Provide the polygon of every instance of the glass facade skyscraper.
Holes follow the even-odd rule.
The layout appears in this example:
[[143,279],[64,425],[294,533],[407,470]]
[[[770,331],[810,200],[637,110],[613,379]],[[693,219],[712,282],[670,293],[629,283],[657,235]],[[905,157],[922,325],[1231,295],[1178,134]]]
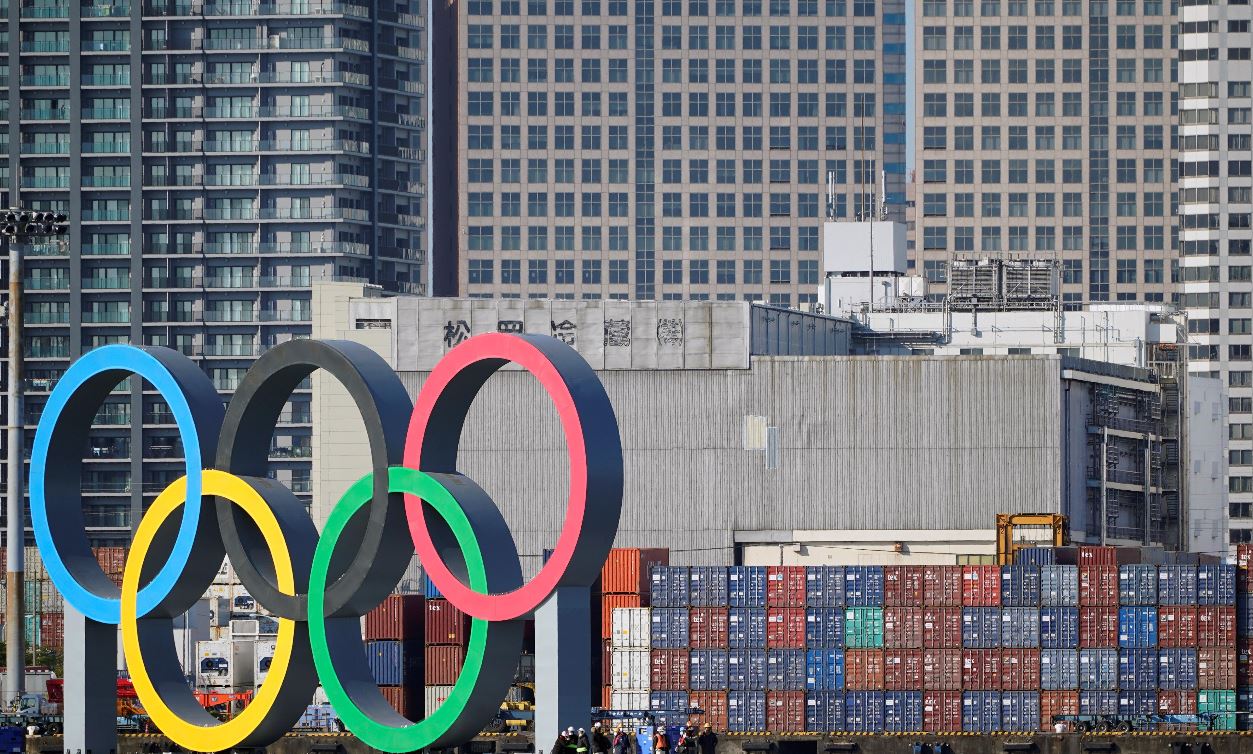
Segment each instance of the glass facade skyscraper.
[[457,258],[437,280],[437,291],[479,297],[657,299],[760,299],[797,306],[815,301],[821,266],[819,239],[826,212],[828,175],[836,181],[831,213],[849,219],[886,193],[888,214],[903,219],[905,171],[905,10],[901,0],[470,0],[455,3],[433,19],[435,37],[460,40],[431,59],[457,73],[434,93],[434,165],[456,180],[455,201],[433,211],[434,248]]

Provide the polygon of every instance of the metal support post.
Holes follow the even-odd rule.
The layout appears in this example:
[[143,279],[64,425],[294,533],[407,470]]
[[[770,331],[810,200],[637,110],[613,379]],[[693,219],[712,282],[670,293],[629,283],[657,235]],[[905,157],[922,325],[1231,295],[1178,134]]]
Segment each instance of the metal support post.
[[6,238],[8,256],[9,292],[7,307],[8,339],[7,386],[7,409],[6,568],[6,583],[7,595],[5,609],[6,672],[3,693],[6,706],[18,704],[24,692],[24,673],[25,663],[23,606],[24,566],[24,496],[22,386],[22,265],[20,245]]
[[588,628],[591,618],[591,590],[587,587],[559,587],[535,612],[536,628],[535,743],[536,751],[551,745],[560,731],[567,727],[588,727],[593,704],[589,659],[591,655],[591,640]]
[[117,626],[92,621],[66,604],[64,616],[64,657],[63,750],[71,754],[112,754],[118,750],[116,729],[117,669]]

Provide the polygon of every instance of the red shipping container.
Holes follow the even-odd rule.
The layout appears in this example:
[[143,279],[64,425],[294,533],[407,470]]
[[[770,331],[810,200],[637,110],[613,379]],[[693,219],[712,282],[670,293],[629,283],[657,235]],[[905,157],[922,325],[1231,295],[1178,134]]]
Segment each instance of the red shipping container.
[[1079,691],[1040,691],[1040,698],[1041,714],[1040,718],[1041,730],[1051,732],[1054,725],[1053,716],[1074,716],[1079,714]]
[[946,732],[960,732],[962,728],[962,718],[963,706],[962,693],[958,691],[925,691],[923,695],[923,731],[935,733]]
[[1197,713],[1196,691],[1187,690],[1176,690],[1172,691],[1158,690],[1158,714],[1192,715]]
[[1000,567],[993,565],[984,566],[962,566],[962,606],[984,606],[999,607],[1001,603],[1000,592],[1001,581],[1000,574]]
[[804,608],[781,608],[773,607],[767,609],[766,644],[767,648],[806,648],[806,612]]
[[1034,691],[1039,689],[1041,681],[1040,658],[1040,650],[1024,648],[1001,649],[1000,667],[1001,677],[1001,691]]
[[958,649],[962,647],[962,613],[960,608],[933,608],[929,607],[923,609],[922,625],[922,643],[924,648],[951,648]]
[[770,731],[779,732],[801,732],[805,730],[805,715],[806,709],[804,691],[771,691],[766,693],[766,715],[767,727]]
[[921,606],[923,602],[924,588],[924,568],[917,566],[884,566],[884,584],[885,588],[884,605],[888,607],[902,606],[913,607]]
[[923,578],[924,592],[923,605],[929,607],[960,607],[962,603],[962,568],[958,566],[934,566],[923,566]]
[[884,689],[889,690],[917,690],[923,688],[923,655],[921,650],[915,649],[902,649],[898,650],[885,650],[884,655]]
[[425,643],[429,645],[452,645],[465,646],[468,641],[470,618],[446,600],[442,599],[429,599],[425,601]]
[[724,608],[691,608],[689,614],[689,647],[695,649],[705,648],[716,649],[728,648],[728,610]]
[[60,612],[49,612],[40,614],[40,643],[42,647],[51,648],[62,648],[64,641],[64,614]]
[[655,690],[687,690],[689,679],[689,650],[661,649],[652,649],[651,654],[651,687]]
[[939,691],[960,691],[962,686],[962,671],[963,659],[961,650],[955,649],[927,649],[922,651],[923,689]]
[[644,600],[640,595],[622,594],[604,594],[601,599],[601,638],[612,638],[612,627],[613,611],[618,608],[638,608],[644,606]]
[[663,548],[646,549],[634,548],[614,548],[610,552],[601,573],[601,590],[603,594],[629,594],[647,596],[650,591],[649,587],[652,567],[669,565],[668,550]]
[[1079,597],[1081,606],[1117,606],[1119,602],[1119,571],[1117,566],[1103,565],[1088,565],[1079,567]]
[[1197,651],[1197,672],[1198,688],[1208,690],[1228,690],[1236,688],[1236,652],[1234,648],[1200,647]]
[[1001,650],[995,649],[968,649],[962,651],[962,689],[967,690],[1001,690],[1000,654]]
[[1197,608],[1193,606],[1167,605],[1158,606],[1158,642],[1160,647],[1168,648],[1197,646]]
[[420,640],[424,638],[423,624],[426,610],[424,596],[415,594],[391,594],[377,607],[366,614],[364,624],[364,639],[369,640]]
[[417,697],[415,693],[416,685],[407,685],[403,686],[379,686],[380,691],[390,706],[404,717],[410,720],[414,720],[419,717],[417,702]]
[[709,691],[689,693],[689,706],[704,710],[704,715],[694,715],[692,719],[702,725],[707,723],[718,733],[726,731],[728,727],[728,696],[726,691]]
[[1088,566],[1115,566],[1119,564],[1117,547],[1107,546],[1079,546],[1078,551],[1078,563],[1079,567]]
[[1249,569],[1253,564],[1253,544],[1247,543],[1242,543],[1237,545],[1236,552],[1236,564],[1239,569]]
[[806,604],[806,581],[805,568],[800,566],[769,566],[767,570],[767,586],[766,605],[773,607],[796,607],[803,608]]
[[1079,643],[1080,648],[1116,648],[1118,644],[1119,628],[1118,607],[1084,607],[1079,609],[1080,628]]
[[1236,644],[1236,608],[1232,606],[1203,606],[1197,608],[1197,628],[1196,637],[1198,646],[1208,646],[1229,648]]
[[882,650],[872,649],[850,649],[845,651],[845,686],[847,690],[865,690],[878,691],[883,689],[885,673],[884,654]]
[[459,677],[465,658],[465,648],[461,646],[443,645],[434,645],[425,647],[425,655],[424,676],[426,685],[454,685]]
[[600,705],[602,709],[612,709],[612,700],[613,686],[601,686],[601,701]]
[[612,639],[601,639],[600,646],[601,673],[600,677],[603,684],[612,681],[613,677],[612,670]]
[[1237,652],[1237,688],[1247,688],[1253,685],[1253,639],[1241,638],[1238,643]]
[[884,633],[884,648],[921,648],[923,644],[923,635],[924,609],[915,607],[888,607],[883,610]]

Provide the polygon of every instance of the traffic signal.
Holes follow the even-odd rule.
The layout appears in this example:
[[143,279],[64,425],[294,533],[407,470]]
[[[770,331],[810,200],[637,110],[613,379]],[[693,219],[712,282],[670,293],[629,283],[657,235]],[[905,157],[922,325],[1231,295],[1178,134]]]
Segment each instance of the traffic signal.
[[15,238],[20,237],[65,235],[68,231],[68,217],[65,213],[46,211],[32,211],[9,209],[0,216],[0,234]]

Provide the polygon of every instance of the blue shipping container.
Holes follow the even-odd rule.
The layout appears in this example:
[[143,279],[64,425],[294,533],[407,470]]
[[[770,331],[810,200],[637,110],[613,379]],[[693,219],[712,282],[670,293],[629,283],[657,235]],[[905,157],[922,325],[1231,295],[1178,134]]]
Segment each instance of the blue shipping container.
[[1104,648],[1102,649],[1084,649],[1079,651],[1079,689],[1084,690],[1117,690],[1119,665],[1118,650],[1114,649]]
[[652,607],[687,607],[689,600],[689,568],[680,566],[653,566],[650,577],[650,603]]
[[996,648],[1000,646],[1001,617],[999,608],[977,607],[967,607],[962,609],[962,644],[964,648]]
[[1237,606],[1237,632],[1240,637],[1253,637],[1253,600],[1246,593],[1242,592],[1238,595]]
[[728,651],[728,688],[735,690],[764,690],[767,684],[766,669],[766,650],[762,649]]
[[1158,687],[1158,660],[1157,651],[1152,649],[1120,649],[1119,654],[1119,690],[1140,690],[1144,691],[1153,690]]
[[1158,657],[1158,672],[1157,676],[1158,688],[1165,690],[1191,690],[1197,688],[1198,674],[1198,657],[1196,648],[1168,648],[1159,650]]
[[909,732],[922,730],[922,691],[889,691],[884,693],[884,730],[888,732]]
[[882,566],[846,566],[845,570],[844,583],[844,596],[845,605],[849,607],[882,607],[884,602],[884,574]]
[[1151,606],[1157,604],[1157,586],[1158,578],[1156,565],[1147,564],[1132,564],[1119,566],[1119,604],[1130,606]]
[[832,648],[843,647],[844,641],[844,609],[836,607],[808,607],[806,611],[806,646],[810,648]]
[[728,575],[726,566],[700,566],[690,568],[689,575],[689,604],[694,607],[728,607]]
[[1015,563],[1021,565],[1043,566],[1056,564],[1056,556],[1054,548],[1050,547],[1028,547],[1018,549],[1015,554]]
[[1158,615],[1156,607],[1144,606],[1128,606],[1119,608],[1119,646],[1123,648],[1151,648],[1157,646],[1158,638]]
[[650,710],[654,713],[655,721],[658,726],[686,725],[689,718],[688,712],[689,706],[688,694],[684,691],[651,691],[650,696]]
[[1030,565],[1005,566],[1001,570],[1001,603],[1003,607],[1037,607],[1040,603],[1040,572],[1038,566]]
[[782,691],[804,690],[806,685],[806,652],[802,649],[769,649],[766,656],[767,680],[766,689]]
[[1166,605],[1197,605],[1197,565],[1163,565],[1158,568],[1158,594],[1159,604]]
[[1010,731],[1033,732],[1038,731],[1040,727],[1040,706],[1039,693],[1035,691],[1019,691],[1015,692],[1003,692],[1001,696],[1001,720],[1002,730]]
[[1045,649],[1040,652],[1041,689],[1048,690],[1068,690],[1079,689],[1079,662],[1078,651],[1073,649]]
[[844,723],[841,730],[851,732],[882,732],[884,728],[884,694],[880,691],[854,691],[845,694],[844,703]]
[[1041,594],[1040,605],[1045,606],[1078,606],[1079,593],[1078,588],[1078,567],[1073,565],[1053,565],[1040,567],[1040,590]]
[[731,608],[728,613],[728,648],[733,649],[764,649],[766,645],[767,614],[765,608]]
[[414,682],[414,676],[420,671],[424,657],[424,647],[422,643],[390,640],[367,641],[365,648],[367,662],[377,684],[382,685],[402,685]]
[[1041,607],[1040,612],[1040,647],[1048,649],[1077,648],[1079,643],[1079,609],[1075,607]]
[[651,623],[651,647],[657,649],[686,649],[689,644],[689,610],[685,608],[654,608],[650,611]]
[[720,649],[691,650],[689,660],[689,683],[692,691],[719,691],[728,688],[728,651]]
[[1140,690],[1124,690],[1119,692],[1118,701],[1118,714],[1123,716],[1146,715],[1157,714],[1157,695],[1156,691]]
[[1203,564],[1197,566],[1197,603],[1203,605],[1230,605],[1235,604],[1236,592],[1236,571],[1234,566],[1225,564]]
[[728,727],[731,732],[757,732],[766,730],[766,699],[764,690],[733,690],[728,692]]
[[811,649],[806,652],[805,689],[812,691],[829,691],[842,690],[844,686],[844,650],[827,648],[828,649]]
[[728,602],[730,607],[737,608],[765,608],[766,596],[767,571],[764,566],[737,566],[728,568]]
[[439,590],[425,573],[424,573],[422,578],[423,594],[426,599],[436,599],[441,597]]
[[844,693],[839,691],[814,691],[806,693],[806,730],[812,732],[825,732],[838,731],[844,729]]
[[1001,706],[1000,693],[992,691],[965,691],[962,695],[962,723],[964,732],[987,732],[1001,730]]
[[1118,715],[1118,691],[1105,691],[1081,691],[1079,700],[1080,704],[1079,715]]
[[1040,644],[1040,620],[1038,608],[1004,608],[1001,612],[1001,646],[1008,648],[1037,648]]
[[844,566],[811,566],[806,568],[806,604],[811,607],[844,607]]

